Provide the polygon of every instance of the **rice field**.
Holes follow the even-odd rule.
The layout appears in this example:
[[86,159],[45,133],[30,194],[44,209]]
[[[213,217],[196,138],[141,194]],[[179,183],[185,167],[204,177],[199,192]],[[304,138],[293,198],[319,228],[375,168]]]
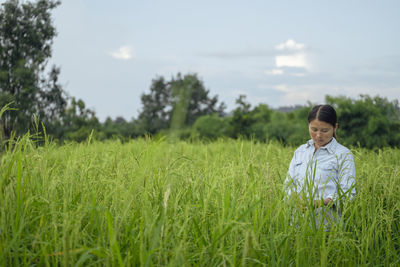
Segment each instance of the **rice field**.
[[315,227],[309,223],[313,214],[311,210],[299,211],[297,203],[286,198],[282,187],[295,147],[285,147],[278,143],[261,143],[239,140],[221,140],[209,143],[195,142],[173,142],[145,138],[123,143],[117,140],[104,142],[89,140],[85,143],[69,143],[62,146],[47,142],[42,146],[37,146],[30,136],[25,136],[1,153],[0,170],[0,266],[333,266],[396,266],[400,265],[400,150],[395,148],[372,151],[353,147],[357,174],[357,197],[343,207],[343,220],[326,229]]

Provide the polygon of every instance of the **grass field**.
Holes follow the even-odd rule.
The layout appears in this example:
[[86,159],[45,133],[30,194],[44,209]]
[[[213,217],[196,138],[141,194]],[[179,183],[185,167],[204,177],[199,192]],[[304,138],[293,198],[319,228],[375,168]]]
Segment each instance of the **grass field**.
[[352,149],[355,159],[357,175],[357,197],[345,206],[343,212],[344,223],[337,223],[327,231],[313,227],[309,223],[312,212],[297,212],[296,205],[287,201],[283,189],[283,183],[294,149],[275,143],[256,143],[248,141],[223,140],[211,143],[173,143],[144,139],[123,143],[115,141],[59,145],[51,144],[39,147],[25,136],[8,150],[2,152],[0,170],[0,262],[2,266],[229,266],[351,266],[358,265],[379,266],[400,265],[400,149],[388,149],[371,151],[358,148]]

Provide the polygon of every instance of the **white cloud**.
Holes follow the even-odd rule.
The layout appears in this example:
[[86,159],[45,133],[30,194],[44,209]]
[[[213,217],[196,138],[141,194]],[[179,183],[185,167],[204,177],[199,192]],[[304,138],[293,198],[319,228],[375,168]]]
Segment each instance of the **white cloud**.
[[273,69],[271,70],[266,70],[264,73],[268,75],[272,75],[277,76],[275,75],[280,75],[284,74],[284,71],[281,69]]
[[297,53],[299,54],[285,55],[279,55],[275,57],[275,61],[276,67],[280,68],[283,67],[293,67],[304,68],[308,69],[309,67],[308,63],[307,62],[306,55],[303,53]]
[[133,48],[130,46],[122,46],[117,50],[110,53],[111,56],[116,59],[124,60],[128,60],[132,58],[134,53]]
[[283,43],[279,44],[275,46],[276,49],[282,51],[284,50],[295,51],[303,50],[305,47],[305,45],[304,44],[296,43],[294,40],[290,39]]
[[[301,68],[307,71],[311,71],[311,65],[308,57],[305,51],[305,44],[297,43],[294,40],[290,39],[285,42],[277,45],[275,47],[279,54],[275,56],[275,69],[271,71],[265,71],[265,74],[270,75],[282,75],[284,72],[282,68]],[[298,72],[293,74],[290,71],[286,74],[299,77],[308,75],[306,72]]]
[[292,76],[298,77],[302,77],[306,76],[306,73],[293,73]]

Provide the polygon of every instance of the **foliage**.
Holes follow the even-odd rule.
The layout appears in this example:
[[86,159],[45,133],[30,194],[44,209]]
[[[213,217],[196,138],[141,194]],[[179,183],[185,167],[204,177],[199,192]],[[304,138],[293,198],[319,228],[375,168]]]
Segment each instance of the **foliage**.
[[251,114],[251,104],[247,102],[246,101],[246,96],[244,95],[239,95],[238,99],[236,100],[236,104],[239,106],[235,109],[234,109],[231,121],[230,121],[232,129],[232,137],[236,138],[241,137],[250,137],[252,133],[250,126],[256,122],[256,121]]
[[104,138],[107,139],[113,138],[115,137],[123,139],[127,139],[136,137],[136,134],[137,130],[135,126],[134,122],[130,122],[126,121],[123,117],[117,117],[113,121],[109,116],[102,125],[102,126],[101,130],[104,135]]
[[[326,96],[326,103],[333,105],[337,111],[339,124],[338,137],[341,143],[348,146],[359,146],[369,148],[396,147],[400,147],[400,108],[397,100],[391,102],[384,98],[378,96],[372,97],[365,95],[361,95],[360,99],[353,99],[345,97],[338,97]],[[239,137],[250,138],[261,141],[276,140],[284,144],[299,145],[305,142],[309,138],[307,116],[312,104],[302,107],[298,107],[290,112],[282,112],[278,110],[273,110],[264,104],[260,104],[252,109],[251,104],[247,102],[245,95],[240,95],[236,102],[238,106],[233,111],[232,115],[223,121],[229,121],[230,126],[228,131],[225,131],[225,135],[230,137],[237,138]],[[204,122],[202,131],[205,132],[206,125]],[[214,127],[210,121],[210,128]]]
[[295,110],[291,112],[286,114],[288,122],[291,126],[290,133],[286,141],[288,145],[289,144],[294,145],[299,145],[305,142],[305,140],[311,139],[308,130],[308,123],[307,119],[309,110],[311,109],[311,105],[309,106],[305,106],[296,108]]
[[270,109],[266,104],[260,104],[252,109],[250,103],[246,102],[246,96],[240,95],[236,102],[238,106],[233,112],[231,119],[230,117],[231,131],[231,137],[237,138],[239,137],[252,138],[259,141],[276,140],[286,144],[301,144],[308,138],[307,123],[306,119],[309,107],[298,108],[292,112],[288,113]]
[[266,135],[267,135],[269,139],[275,139],[283,143],[287,143],[288,139],[290,135],[293,131],[293,126],[289,121],[286,114],[281,112],[274,112],[270,122],[266,127]]
[[326,101],[334,106],[338,112],[339,122],[339,137],[344,144],[353,145],[358,145],[369,148],[392,146],[400,146],[400,109],[398,101],[389,102],[386,98],[378,97],[371,97],[367,95],[361,95],[360,99],[355,100],[345,97],[335,97],[327,96]]
[[66,109],[61,122],[57,125],[59,126],[58,139],[63,140],[63,139],[72,140],[80,142],[86,140],[93,130],[100,130],[100,123],[95,115],[94,111],[86,108],[85,104],[81,99],[77,100],[72,97],[70,105]]
[[239,140],[221,140],[212,143],[184,142],[171,143],[147,138],[134,140],[123,144],[118,141],[70,143],[60,147],[51,142],[39,148],[25,135],[2,155],[0,167],[0,266],[245,266],[398,266],[400,257],[400,177],[398,169],[400,154],[398,149],[367,150],[360,148],[353,149],[357,175],[357,195],[353,202],[347,202],[342,209],[343,221],[333,224],[329,230],[313,227],[313,210],[299,210],[296,203],[286,199],[282,184],[295,148],[283,146],[274,142],[262,143]]
[[145,133],[153,134],[161,130],[170,128],[172,125],[174,129],[193,125],[197,118],[201,116],[216,113],[222,114],[225,107],[222,102],[217,108],[218,96],[209,97],[209,90],[205,89],[202,81],[198,78],[196,74],[187,74],[183,76],[179,73],[168,82],[162,77],[153,80],[150,89],[150,93],[141,95],[143,108],[138,117],[138,123]]
[[142,94],[141,99],[143,108],[138,117],[138,123],[142,126],[143,130],[148,133],[153,134],[162,129],[165,129],[169,127],[169,120],[171,109],[170,105],[171,93],[169,89],[167,83],[163,77],[158,77],[152,81],[150,89],[150,93],[146,94]]
[[221,137],[227,136],[230,129],[229,121],[228,119],[219,117],[216,113],[212,115],[208,115],[200,117],[197,119],[193,126],[193,131],[198,134],[199,137],[204,139],[213,140],[217,139]]
[[2,126],[6,138],[10,137],[12,131],[20,135],[25,133],[28,129],[34,114],[47,124],[51,123],[61,118],[66,104],[66,100],[62,89],[58,82],[59,68],[53,66],[48,74],[44,74],[48,60],[51,56],[51,47],[56,31],[52,23],[50,11],[59,5],[59,1],[43,0],[32,2],[27,1],[21,3],[17,0],[8,0],[1,5],[0,12],[0,107],[13,101],[13,106],[18,112],[9,111],[4,114]]

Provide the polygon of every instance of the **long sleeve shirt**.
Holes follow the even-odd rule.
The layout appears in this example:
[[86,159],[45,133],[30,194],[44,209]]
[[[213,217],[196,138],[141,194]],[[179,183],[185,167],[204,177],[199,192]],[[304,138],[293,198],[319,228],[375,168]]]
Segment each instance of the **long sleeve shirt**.
[[285,185],[286,190],[289,196],[293,192],[300,194],[304,189],[307,198],[317,200],[329,198],[335,200],[344,195],[354,197],[356,192],[354,187],[355,181],[355,168],[354,159],[349,149],[340,144],[333,138],[331,142],[315,151],[314,143],[312,139],[305,144],[301,145],[295,152],[290,164],[288,173],[286,178]]

